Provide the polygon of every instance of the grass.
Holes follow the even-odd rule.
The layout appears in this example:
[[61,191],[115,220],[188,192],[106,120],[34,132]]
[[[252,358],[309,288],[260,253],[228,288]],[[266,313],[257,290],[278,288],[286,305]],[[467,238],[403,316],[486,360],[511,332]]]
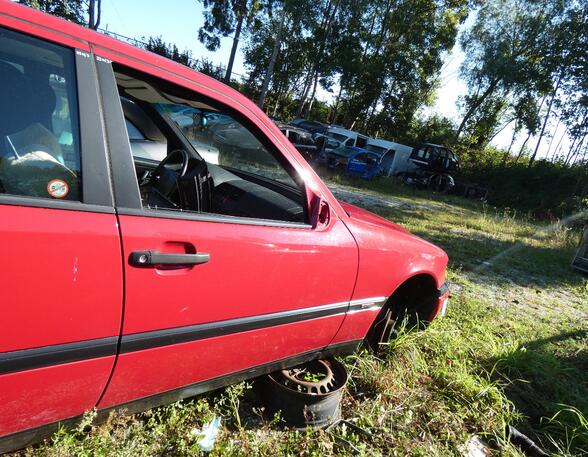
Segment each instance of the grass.
[[577,235],[562,227],[547,227],[507,209],[498,210],[477,202],[424,192],[384,182],[374,184],[340,179],[332,182],[335,194],[347,194],[349,185],[360,185],[367,198],[355,196],[363,206],[401,224],[421,236],[443,247],[450,255],[449,278],[454,287],[447,317],[435,321],[425,333],[404,332],[377,357],[364,352],[344,359],[352,377],[344,398],[342,415],[348,422],[332,429],[296,431],[285,428],[278,417],[266,417],[253,385],[244,383],[192,399],[131,416],[114,415],[102,426],[90,426],[90,418],[74,430],[62,430],[51,439],[22,453],[35,456],[102,455],[201,455],[194,432],[215,415],[223,416],[223,425],[210,455],[290,455],[294,456],[357,455],[438,456],[463,455],[473,434],[479,436],[492,448],[494,455],[514,456],[522,455],[505,434],[506,425],[513,425],[555,455],[588,455],[588,282],[569,267]]

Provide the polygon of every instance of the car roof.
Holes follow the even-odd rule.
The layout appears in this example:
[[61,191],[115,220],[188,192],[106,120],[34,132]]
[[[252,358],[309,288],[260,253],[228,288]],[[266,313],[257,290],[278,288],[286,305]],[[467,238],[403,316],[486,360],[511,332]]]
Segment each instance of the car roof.
[[430,143],[423,143],[423,146],[431,146],[443,148],[449,149],[447,147],[442,145]]
[[289,124],[279,121],[274,121],[278,127],[278,128],[282,129],[286,129],[295,132],[301,136],[305,136],[312,137],[312,134],[306,130],[299,127],[295,125]]
[[361,134],[358,133],[358,132],[346,129],[342,127],[329,126],[328,129],[330,132],[342,134],[348,137],[355,137]]
[[391,141],[380,139],[369,138],[367,144],[369,145],[382,146],[380,147],[392,148],[397,146],[397,143]]

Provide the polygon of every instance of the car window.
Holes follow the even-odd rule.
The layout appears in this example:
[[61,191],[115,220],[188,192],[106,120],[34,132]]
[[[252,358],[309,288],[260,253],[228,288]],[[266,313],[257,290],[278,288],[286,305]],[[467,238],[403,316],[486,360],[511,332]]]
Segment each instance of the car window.
[[290,185],[297,186],[294,181],[281,165],[249,129],[234,119],[230,115],[173,103],[158,103],[153,105],[156,110],[176,124],[201,157],[208,163],[232,167],[242,171],[251,173]]
[[68,49],[33,38],[0,28],[0,193],[53,199],[81,200],[81,168],[79,130],[75,67],[73,50]]
[[299,144],[304,145],[310,146],[314,146],[316,144],[315,143],[311,136],[305,135],[300,135],[299,140]]
[[[244,115],[202,95],[120,66],[114,66],[122,108],[125,115],[140,193],[142,207],[148,210],[173,210],[292,222],[308,223],[306,196],[303,182],[286,158]],[[133,126],[147,126],[141,129],[146,141],[132,139]],[[160,153],[162,158],[153,161]]]
[[374,152],[378,154],[385,154],[387,150],[385,148],[371,144],[365,146],[365,149]]
[[354,146],[354,144],[355,140],[353,138],[349,138],[344,144],[347,146]]
[[356,145],[358,147],[362,147],[363,149],[367,143],[367,138],[365,137],[358,136],[357,138]]
[[289,135],[288,137],[293,144],[299,144],[301,143],[301,139],[300,135],[296,132],[293,131],[289,131]]
[[347,138],[347,137],[341,134],[336,133],[328,131],[327,131],[326,135],[340,142],[344,142]]

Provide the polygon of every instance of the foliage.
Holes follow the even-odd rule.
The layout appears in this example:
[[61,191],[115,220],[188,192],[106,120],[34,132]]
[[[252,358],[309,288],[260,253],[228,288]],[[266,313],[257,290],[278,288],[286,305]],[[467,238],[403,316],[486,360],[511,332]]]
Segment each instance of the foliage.
[[88,24],[85,15],[86,2],[82,0],[19,0],[17,2],[44,12],[51,14],[82,25]]
[[[282,49],[277,59],[272,80],[269,106],[278,105],[289,100],[298,100],[297,114],[303,113],[312,118],[341,124],[385,137],[398,136],[406,130],[420,107],[430,102],[436,86],[436,76],[441,67],[443,55],[454,45],[458,25],[466,18],[468,9],[466,1],[440,2],[429,0],[406,2],[391,0],[324,0],[320,2],[304,1],[287,3],[287,14]],[[278,19],[263,14],[253,27],[245,53],[245,61],[250,73],[250,82],[256,86],[268,65]],[[323,117],[312,116],[317,84],[326,90],[338,94],[335,102]]]
[[588,9],[585,2],[541,0],[490,0],[478,8],[474,25],[462,35],[461,44],[467,55],[460,72],[468,84],[468,93],[460,99],[464,115],[456,134],[464,143],[481,150],[502,128],[514,122],[513,142],[523,127],[530,135],[538,135],[529,163],[533,163],[547,129],[550,117],[556,114],[566,127],[569,137],[585,136],[588,131],[586,112],[586,95],[588,91],[588,80],[586,63],[588,31],[587,27]]
[[149,37],[144,47],[149,51],[175,61],[189,67],[194,68],[194,63],[192,57],[191,52],[187,50],[180,52],[176,45],[172,43],[166,43],[160,35],[156,37]]
[[579,165],[571,167],[565,166],[560,163],[554,163],[543,160],[537,162],[533,168],[529,168],[526,163],[515,163],[501,164],[501,151],[495,149],[494,157],[488,150],[484,156],[486,163],[475,161],[464,167],[463,172],[465,178],[488,187],[490,191],[488,201],[495,206],[515,208],[520,211],[538,218],[555,220],[580,211],[588,210],[588,173],[585,166]]
[[399,133],[397,141],[403,144],[412,145],[416,146],[424,142],[428,142],[436,144],[452,145],[455,135],[456,127],[450,119],[439,115],[433,115],[427,118],[414,117],[410,124],[408,129],[403,134]]
[[198,71],[209,76],[214,78],[218,80],[222,80],[224,75],[226,71],[226,68],[220,65],[214,64],[211,60],[207,59],[202,59],[201,61],[197,62],[194,68]]

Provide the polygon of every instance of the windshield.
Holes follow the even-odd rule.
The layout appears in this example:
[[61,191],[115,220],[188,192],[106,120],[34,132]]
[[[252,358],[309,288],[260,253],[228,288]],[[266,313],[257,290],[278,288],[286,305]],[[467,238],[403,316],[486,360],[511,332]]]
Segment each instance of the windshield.
[[345,146],[340,146],[333,151],[338,155],[346,157],[349,157],[358,152],[357,150],[351,147]]
[[347,136],[340,134],[328,131],[327,130],[326,135],[339,141],[339,142],[343,142],[347,140],[348,138]]
[[168,120],[173,122],[202,158],[208,163],[216,165],[226,166],[281,182],[296,188],[296,183],[253,133],[229,115],[197,108],[183,104],[163,103],[157,103],[152,106]]

